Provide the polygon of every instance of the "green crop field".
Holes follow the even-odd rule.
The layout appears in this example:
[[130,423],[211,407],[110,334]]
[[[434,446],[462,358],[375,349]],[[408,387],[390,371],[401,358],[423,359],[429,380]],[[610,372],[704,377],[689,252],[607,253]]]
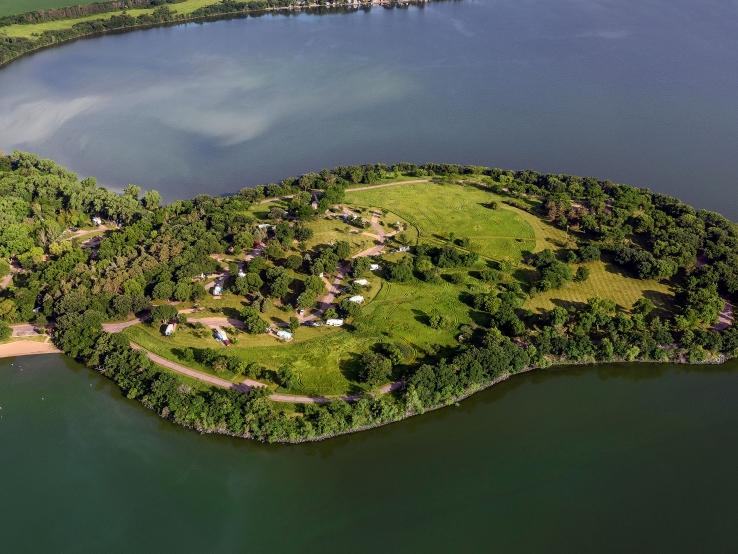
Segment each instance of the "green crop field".
[[[62,30],[70,28],[80,22],[101,19],[108,19],[114,15],[120,15],[124,10],[119,10],[70,19],[66,19],[30,24],[17,24],[0,27],[0,33],[13,37],[24,37],[29,38],[50,30]],[[17,7],[27,3],[16,0],[0,0],[0,15],[6,15],[25,12],[43,8],[56,7],[62,7],[77,4],[89,4],[93,1],[84,0],[80,2],[65,0],[58,2],[54,0],[29,2],[31,7],[21,7],[20,11]],[[166,6],[174,12],[181,15],[188,15],[202,7],[218,3],[221,0],[185,0],[181,2]],[[134,17],[144,14],[152,13],[155,8],[140,8],[136,9],[125,10],[130,15]],[[1,9],[8,5],[5,12]]]

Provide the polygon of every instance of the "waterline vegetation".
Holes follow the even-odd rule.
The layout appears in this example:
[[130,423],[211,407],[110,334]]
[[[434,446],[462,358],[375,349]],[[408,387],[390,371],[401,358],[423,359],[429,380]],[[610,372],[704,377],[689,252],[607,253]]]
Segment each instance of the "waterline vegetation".
[[125,393],[168,419],[192,428],[274,442],[300,442],[381,425],[448,404],[518,372],[555,365],[618,361],[722,362],[738,352],[738,327],[733,325],[732,306],[738,299],[738,233],[734,224],[718,214],[694,209],[671,197],[597,179],[446,164],[341,167],[252,188],[224,197],[200,196],[161,207],[158,193],[131,186],[117,195],[31,154],[17,153],[0,158],[0,197],[3,203],[0,251],[11,279],[0,292],[0,318],[5,328],[19,324],[48,330],[58,348],[114,380]]

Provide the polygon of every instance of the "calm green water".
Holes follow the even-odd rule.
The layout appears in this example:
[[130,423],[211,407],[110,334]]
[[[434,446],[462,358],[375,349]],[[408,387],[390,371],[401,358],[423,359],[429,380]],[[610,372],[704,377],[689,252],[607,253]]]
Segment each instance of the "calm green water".
[[375,431],[300,447],[269,447],[235,439],[197,435],[164,422],[135,403],[122,398],[108,381],[60,356],[47,356],[0,361],[0,523],[3,551],[290,552],[436,552],[485,550],[503,552],[727,552],[735,548],[738,447],[738,365],[695,369],[650,365],[564,370],[521,376],[472,398],[461,405]]

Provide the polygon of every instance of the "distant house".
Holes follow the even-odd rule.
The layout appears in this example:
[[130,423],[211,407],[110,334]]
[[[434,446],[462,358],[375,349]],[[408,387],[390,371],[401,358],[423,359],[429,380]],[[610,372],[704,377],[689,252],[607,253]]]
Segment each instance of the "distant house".
[[408,252],[410,251],[410,247],[408,246],[400,246],[397,250],[397,252]]
[[365,299],[362,295],[356,295],[349,298],[348,301],[354,303],[359,304],[363,303]]
[[354,279],[353,283],[362,286],[367,286],[369,285],[369,281],[366,279],[364,278]]
[[380,269],[380,264],[376,263],[371,263],[369,267],[371,271],[376,271]]
[[174,333],[176,329],[176,325],[172,323],[169,323],[166,327],[164,331],[165,336],[172,336]]
[[221,296],[222,294],[222,286],[220,285],[215,285],[213,289],[213,295],[216,296]]
[[102,225],[102,219],[98,216],[94,216],[92,219],[92,221],[95,226],[99,226]]
[[283,341],[288,342],[292,340],[294,335],[290,332],[285,330],[279,330],[275,332],[277,337],[278,338]]
[[246,272],[243,271],[243,269],[240,269],[238,272],[238,277],[242,278],[246,276]]
[[329,326],[335,327],[339,327],[343,326],[345,320],[341,319],[329,319],[324,323]]

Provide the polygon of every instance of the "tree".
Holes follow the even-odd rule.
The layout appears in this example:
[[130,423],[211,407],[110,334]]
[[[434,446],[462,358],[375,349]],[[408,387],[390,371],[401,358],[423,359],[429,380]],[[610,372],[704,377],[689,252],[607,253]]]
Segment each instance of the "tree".
[[277,373],[278,383],[284,388],[288,389],[293,388],[299,384],[299,379],[290,366],[284,364]]
[[295,270],[299,269],[302,264],[302,256],[294,254],[287,257],[285,261],[284,266],[289,269]]
[[155,190],[149,190],[144,193],[143,200],[143,204],[146,209],[150,210],[154,210],[159,207],[161,200],[161,196],[159,192]]
[[347,241],[338,241],[335,246],[335,252],[337,256],[340,260],[345,260],[349,258],[351,250],[350,245]]
[[180,281],[175,285],[173,295],[175,300],[182,302],[189,300],[191,298],[192,290],[192,285],[185,281]]
[[151,318],[153,322],[167,323],[174,320],[178,317],[178,310],[173,306],[169,304],[162,304],[154,307],[151,312]]
[[649,298],[641,297],[633,304],[632,309],[633,313],[640,314],[644,316],[648,316],[656,307],[654,303]]
[[289,320],[289,327],[290,331],[294,334],[299,327],[300,326],[300,322],[298,318],[293,316],[291,316]]
[[590,272],[589,268],[583,266],[579,266],[576,271],[574,278],[574,282],[584,282],[589,278]]
[[6,340],[10,338],[12,334],[12,330],[10,326],[5,322],[1,320],[0,321],[0,341],[2,341]]
[[411,264],[407,261],[404,260],[400,262],[390,265],[389,276],[390,280],[401,282],[406,282],[411,280],[413,276],[413,268]]
[[252,306],[245,306],[241,312],[241,319],[244,325],[246,332],[250,334],[258,334],[265,333],[269,326],[267,322],[261,318],[258,310]]
[[123,189],[123,194],[131,198],[138,199],[141,191],[141,189],[138,185],[130,184]]
[[369,350],[362,355],[360,363],[360,379],[364,382],[371,386],[376,386],[388,381],[391,375],[392,367],[392,363],[390,359],[381,354]]
[[174,284],[170,281],[161,281],[155,285],[152,291],[152,298],[162,300],[167,300],[171,298],[173,294],[174,290]]

